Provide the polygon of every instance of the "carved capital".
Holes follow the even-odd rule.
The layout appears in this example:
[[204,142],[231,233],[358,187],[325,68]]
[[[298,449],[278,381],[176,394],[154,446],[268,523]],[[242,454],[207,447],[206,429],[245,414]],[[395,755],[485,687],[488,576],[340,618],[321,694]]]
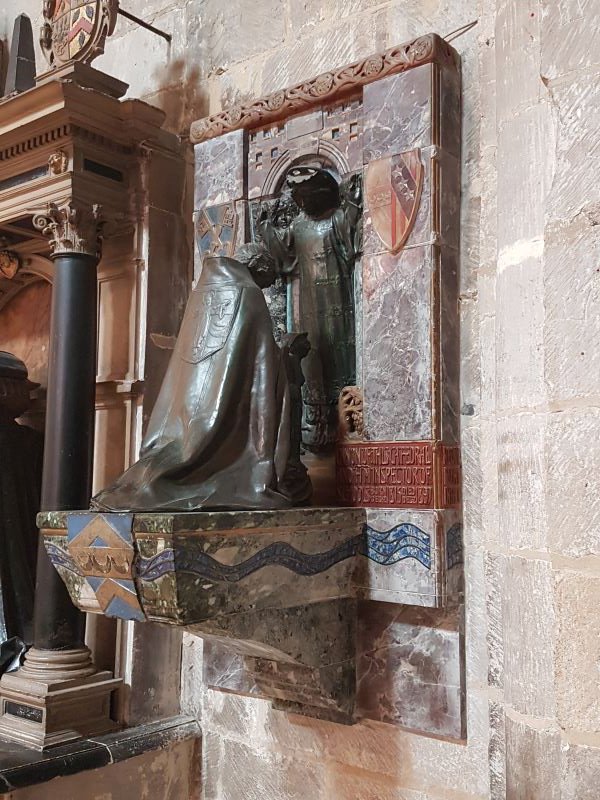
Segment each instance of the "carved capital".
[[60,206],[54,203],[49,203],[45,211],[33,215],[33,226],[49,238],[53,256],[63,253],[78,253],[94,256],[99,259],[101,255],[101,234],[103,223],[100,206],[75,207],[70,202]]

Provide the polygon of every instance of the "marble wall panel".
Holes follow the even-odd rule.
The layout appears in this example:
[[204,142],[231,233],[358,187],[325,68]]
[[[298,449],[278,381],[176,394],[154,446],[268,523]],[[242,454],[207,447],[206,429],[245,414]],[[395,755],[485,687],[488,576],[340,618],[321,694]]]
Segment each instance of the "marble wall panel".
[[[458,250],[460,234],[460,161],[454,156],[436,147],[429,147],[421,150],[420,157],[424,169],[423,182],[418,210],[412,228],[403,249],[436,242]],[[363,251],[368,256],[388,251],[373,226],[368,200],[368,193],[365,193],[364,236]],[[397,155],[404,151],[399,149],[392,154]]]
[[402,542],[402,547],[396,547],[390,555],[388,563],[380,564],[364,557],[358,558],[353,578],[359,596],[375,600],[435,607],[440,605],[442,593],[441,578],[444,568],[438,537],[438,514],[434,511],[375,510],[367,509],[367,526],[372,532],[388,533],[388,540],[393,538]]
[[246,144],[247,134],[242,130],[228,133],[195,146],[195,188],[194,209],[218,205],[244,197],[244,181]]
[[365,403],[365,430],[367,439],[377,441],[413,441],[431,439],[433,434],[432,397],[433,354],[432,349],[432,288],[434,265],[433,247],[416,247],[402,252],[397,256],[382,254],[363,257],[363,388]]
[[284,608],[334,597],[349,596],[354,556],[361,544],[364,510],[297,509],[288,511],[270,512],[220,513],[161,515],[136,515],[136,526],[143,528],[183,526],[185,530],[144,534],[141,530],[135,534],[141,557],[137,572],[146,613],[156,621],[177,619],[181,624],[191,624],[222,615],[274,607]]
[[[343,598],[285,609],[270,608],[255,613],[233,614],[219,620],[189,629],[208,640],[208,650],[204,652],[205,679],[212,688],[243,693],[273,700],[278,708],[350,723],[354,710],[355,688],[355,661],[356,601]],[[212,654],[217,658],[210,664]]]
[[[423,183],[418,208],[412,229],[403,248],[432,243],[436,230],[436,221],[434,215],[434,204],[432,200],[432,170],[434,163],[432,158],[433,148],[427,148],[421,152],[420,158],[424,169]],[[368,192],[365,192],[365,203],[363,233],[363,251],[366,256],[389,252],[373,226],[371,211],[369,207]],[[365,169],[365,182],[366,180],[367,169]]]
[[439,348],[441,418],[439,424],[439,436],[446,444],[459,444],[460,410],[460,368],[461,364],[459,304],[459,256],[456,250],[446,247],[441,247],[439,276],[440,282],[440,327],[438,344]]
[[359,716],[455,738],[462,738],[465,733],[463,725],[464,684],[460,624],[460,615],[456,613],[435,612],[383,603],[363,601],[359,605],[358,649],[357,660],[357,712]]
[[432,78],[434,66],[428,64],[381,80],[365,86],[363,96],[365,122],[364,123],[364,146],[363,157],[365,163],[388,155],[417,147],[427,147],[435,143],[433,139],[432,98]]
[[[460,509],[411,511],[367,509],[367,535],[375,534],[371,547],[385,548],[389,558],[384,563],[362,557],[357,559],[353,580],[359,597],[386,602],[436,608],[456,606],[462,602],[464,594],[464,560],[462,519]],[[385,540],[380,537],[380,533],[388,534]]]
[[461,157],[461,146],[462,112],[461,71],[449,65],[445,65],[439,68],[440,72],[440,129],[438,143],[444,150],[458,159]]

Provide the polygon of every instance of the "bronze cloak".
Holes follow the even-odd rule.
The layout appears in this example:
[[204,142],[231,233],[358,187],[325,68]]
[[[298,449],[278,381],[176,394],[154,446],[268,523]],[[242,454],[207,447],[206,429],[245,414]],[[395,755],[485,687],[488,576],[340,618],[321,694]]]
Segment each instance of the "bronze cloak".
[[283,488],[290,455],[291,403],[283,356],[273,337],[271,320],[264,296],[245,265],[228,257],[205,258],[202,274],[188,303],[178,339],[147,429],[139,460],[108,488],[94,498],[93,507],[102,510],[154,511],[159,510],[271,509],[291,506],[292,501]]

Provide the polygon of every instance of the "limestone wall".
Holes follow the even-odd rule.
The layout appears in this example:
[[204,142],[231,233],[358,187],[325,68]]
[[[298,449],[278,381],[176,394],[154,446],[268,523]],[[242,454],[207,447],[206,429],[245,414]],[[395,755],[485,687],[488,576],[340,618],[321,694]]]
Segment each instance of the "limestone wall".
[[[458,745],[371,722],[347,728],[273,712],[266,703],[201,690],[199,641],[189,636],[184,643],[184,706],[198,714],[204,730],[204,800],[501,800],[596,800],[600,793],[600,538],[599,447],[600,437],[600,169],[599,96],[600,0],[236,0],[228,4],[218,0],[127,0],[126,8],[174,34],[172,46],[122,19],[98,66],[131,83],[131,92],[165,108],[170,128],[184,133],[190,121],[240,99],[267,92],[431,30],[444,34],[478,17],[479,25],[454,44],[463,56],[464,102],[462,289],[462,446],[464,467],[467,598],[466,643],[468,742]],[[41,0],[20,0],[19,6],[39,21]],[[0,8],[0,37],[12,11]]]

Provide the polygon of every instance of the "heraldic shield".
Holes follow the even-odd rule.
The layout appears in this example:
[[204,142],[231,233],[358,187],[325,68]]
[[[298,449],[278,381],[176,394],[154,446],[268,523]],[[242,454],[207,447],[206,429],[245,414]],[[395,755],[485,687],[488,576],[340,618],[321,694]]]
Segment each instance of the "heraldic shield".
[[201,257],[223,255],[233,258],[237,244],[238,218],[234,201],[226,204],[206,208],[199,211],[196,222],[196,240],[199,253]]
[[424,177],[424,169],[419,148],[372,162],[367,166],[365,183],[366,197],[373,227],[381,240],[389,251],[395,254],[404,246],[413,227],[419,209]]
[[115,27],[118,10],[118,0],[44,0],[44,16],[45,22],[41,33],[40,42],[43,50],[51,66],[58,67],[71,61],[82,61],[88,63],[103,52],[106,37],[112,33]]

